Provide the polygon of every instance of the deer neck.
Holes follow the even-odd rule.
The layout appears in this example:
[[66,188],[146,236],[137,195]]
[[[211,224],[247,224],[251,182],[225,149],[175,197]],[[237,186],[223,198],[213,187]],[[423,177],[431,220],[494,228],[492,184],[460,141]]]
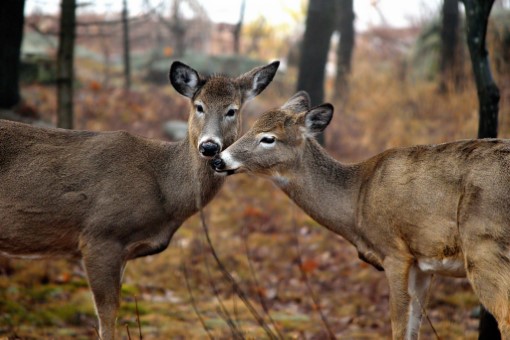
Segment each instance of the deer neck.
[[322,225],[345,238],[356,246],[358,236],[355,229],[356,206],[359,189],[359,167],[355,165],[344,165],[330,157],[318,144],[315,140],[308,140],[301,159],[290,172],[283,177],[272,178],[276,184],[302,209],[315,220]]
[[172,218],[177,218],[177,220],[186,219],[208,203],[220,189],[225,179],[216,175],[210,165],[208,160],[201,157],[195,145],[187,137],[183,140],[175,143],[166,143],[163,158],[163,169],[160,171],[155,171],[161,190],[162,195],[165,201],[165,208]]

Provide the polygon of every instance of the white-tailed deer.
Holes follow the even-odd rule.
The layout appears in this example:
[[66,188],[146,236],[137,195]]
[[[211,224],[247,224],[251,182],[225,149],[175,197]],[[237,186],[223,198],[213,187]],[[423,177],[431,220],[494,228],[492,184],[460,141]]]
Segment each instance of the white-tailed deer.
[[418,339],[423,308],[426,304],[429,285],[433,274],[461,277],[467,276],[476,294],[484,305],[496,318],[504,338],[510,339],[510,141],[498,140],[468,140],[436,145],[427,145],[390,149],[358,164],[347,165],[334,160],[314,140],[313,135],[324,130],[332,118],[333,108],[329,103],[310,109],[307,93],[299,92],[280,108],[263,113],[248,132],[211,162],[215,170],[221,174],[248,172],[268,177],[317,222],[346,239],[355,246],[361,259],[384,271],[389,283],[393,339]]
[[223,182],[209,166],[208,160],[236,140],[240,131],[240,109],[245,102],[259,94],[272,80],[278,68],[278,62],[254,69],[236,78],[219,76],[203,77],[191,68],[179,62],[173,62],[169,75],[171,83],[178,92],[191,100],[188,135],[183,141],[172,143],[142,138],[123,132],[94,132],[39,128],[23,124],[0,120],[0,253],[16,257],[77,257],[82,259],[93,295],[100,326],[100,335],[103,340],[114,338],[122,274],[127,260],[158,253],[166,249],[173,235],[182,223],[199,209],[198,204],[206,205],[219,190]]

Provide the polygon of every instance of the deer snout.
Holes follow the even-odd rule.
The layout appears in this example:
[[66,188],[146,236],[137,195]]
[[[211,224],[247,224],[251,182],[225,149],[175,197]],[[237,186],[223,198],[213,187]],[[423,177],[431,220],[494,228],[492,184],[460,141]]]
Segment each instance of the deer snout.
[[208,157],[212,157],[218,154],[220,150],[220,147],[216,142],[212,141],[204,141],[206,142],[202,142],[199,146],[199,152],[200,152],[202,156]]
[[215,171],[220,171],[224,169],[225,169],[225,162],[220,158],[216,158],[211,161],[211,165]]

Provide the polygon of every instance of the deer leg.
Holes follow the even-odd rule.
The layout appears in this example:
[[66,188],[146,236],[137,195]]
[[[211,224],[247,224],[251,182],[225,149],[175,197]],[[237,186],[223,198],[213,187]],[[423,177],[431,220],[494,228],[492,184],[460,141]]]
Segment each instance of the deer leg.
[[83,263],[87,274],[89,285],[93,294],[94,302],[99,324],[99,332],[101,340],[110,340],[115,338],[115,325],[117,313],[120,302],[120,292],[122,275],[125,263],[122,259],[120,247],[118,245],[101,243],[100,246],[87,245],[82,251]]
[[390,293],[390,310],[392,327],[393,339],[417,339],[419,335],[419,330],[422,314],[422,305],[426,299],[430,276],[423,273],[414,265],[411,258],[386,258],[384,261],[384,268],[388,280]]
[[410,296],[411,300],[410,304],[409,317],[406,334],[406,339],[419,339],[419,331],[421,324],[423,313],[427,304],[429,288],[430,286],[432,275],[421,271],[416,264],[413,264],[409,270],[408,279],[408,293]]
[[465,247],[471,251],[465,255],[465,262],[467,277],[480,301],[485,307],[496,319],[503,339],[510,339],[510,257],[506,254],[502,253],[499,246],[495,244],[489,244],[487,242],[478,242],[470,247]]

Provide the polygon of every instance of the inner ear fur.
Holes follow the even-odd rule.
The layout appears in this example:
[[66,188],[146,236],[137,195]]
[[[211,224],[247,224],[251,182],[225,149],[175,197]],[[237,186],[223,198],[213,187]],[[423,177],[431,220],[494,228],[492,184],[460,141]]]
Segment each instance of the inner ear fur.
[[301,113],[310,109],[310,98],[307,92],[303,91],[299,91],[290,98],[281,108],[281,109],[290,111],[291,112],[296,114]]
[[274,77],[276,73],[280,63],[278,60],[267,65],[258,67],[251,70],[243,74],[236,79],[241,88],[243,95],[244,102],[253,98],[259,94],[270,84]]
[[203,84],[203,81],[200,76],[198,72],[189,66],[179,61],[173,62],[169,71],[169,79],[172,85],[180,94],[189,98],[192,98],[194,95],[200,88]]
[[316,134],[322,132],[329,124],[333,116],[334,108],[332,104],[327,103],[315,107],[311,109],[304,114],[304,123],[307,133]]

